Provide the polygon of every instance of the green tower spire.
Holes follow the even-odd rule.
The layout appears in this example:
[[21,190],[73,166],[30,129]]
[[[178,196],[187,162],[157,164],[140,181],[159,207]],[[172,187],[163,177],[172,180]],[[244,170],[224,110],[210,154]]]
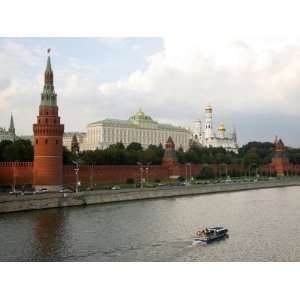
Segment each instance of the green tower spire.
[[51,65],[50,50],[49,48],[48,51],[48,55],[46,68],[44,76],[44,87],[43,91],[41,95],[41,101],[40,106],[52,106],[56,107],[57,105],[57,96],[54,89],[53,78],[53,73]]

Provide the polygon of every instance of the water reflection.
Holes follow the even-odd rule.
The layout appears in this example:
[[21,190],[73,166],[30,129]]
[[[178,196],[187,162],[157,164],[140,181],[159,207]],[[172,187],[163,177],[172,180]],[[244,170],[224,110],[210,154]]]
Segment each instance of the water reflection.
[[67,211],[50,210],[37,214],[35,214],[33,219],[34,233],[34,242],[32,246],[33,254],[32,260],[37,261],[48,261],[49,259],[54,261],[62,259],[63,249],[67,249],[65,244],[66,240],[65,223],[65,215]]

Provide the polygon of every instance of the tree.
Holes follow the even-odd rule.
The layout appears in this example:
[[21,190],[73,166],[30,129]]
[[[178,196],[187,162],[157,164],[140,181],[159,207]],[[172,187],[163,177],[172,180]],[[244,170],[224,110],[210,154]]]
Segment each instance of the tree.
[[3,141],[0,143],[1,157],[1,161],[13,161],[28,162],[33,161],[33,147],[30,140],[19,139],[13,142],[9,141]]
[[139,151],[143,150],[143,149],[140,143],[132,142],[134,143],[129,144],[126,149],[126,150],[131,151],[129,150]]

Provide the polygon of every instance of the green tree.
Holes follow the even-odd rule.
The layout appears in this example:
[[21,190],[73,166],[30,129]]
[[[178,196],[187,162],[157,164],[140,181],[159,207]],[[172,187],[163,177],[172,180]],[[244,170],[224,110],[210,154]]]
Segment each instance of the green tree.
[[143,149],[140,143],[132,142],[134,143],[130,143],[127,147],[126,150],[130,151],[131,150],[139,151],[143,150]]

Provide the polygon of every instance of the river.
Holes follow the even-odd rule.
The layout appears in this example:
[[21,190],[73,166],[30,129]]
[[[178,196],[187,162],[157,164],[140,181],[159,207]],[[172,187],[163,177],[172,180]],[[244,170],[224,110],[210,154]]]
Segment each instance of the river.
[[[266,189],[175,198],[128,202],[80,207],[74,207],[4,214],[0,215],[0,261],[300,261],[300,187],[286,187],[280,188]],[[193,236],[198,228],[211,226],[222,225],[229,229],[229,238],[206,245],[192,245]]]

